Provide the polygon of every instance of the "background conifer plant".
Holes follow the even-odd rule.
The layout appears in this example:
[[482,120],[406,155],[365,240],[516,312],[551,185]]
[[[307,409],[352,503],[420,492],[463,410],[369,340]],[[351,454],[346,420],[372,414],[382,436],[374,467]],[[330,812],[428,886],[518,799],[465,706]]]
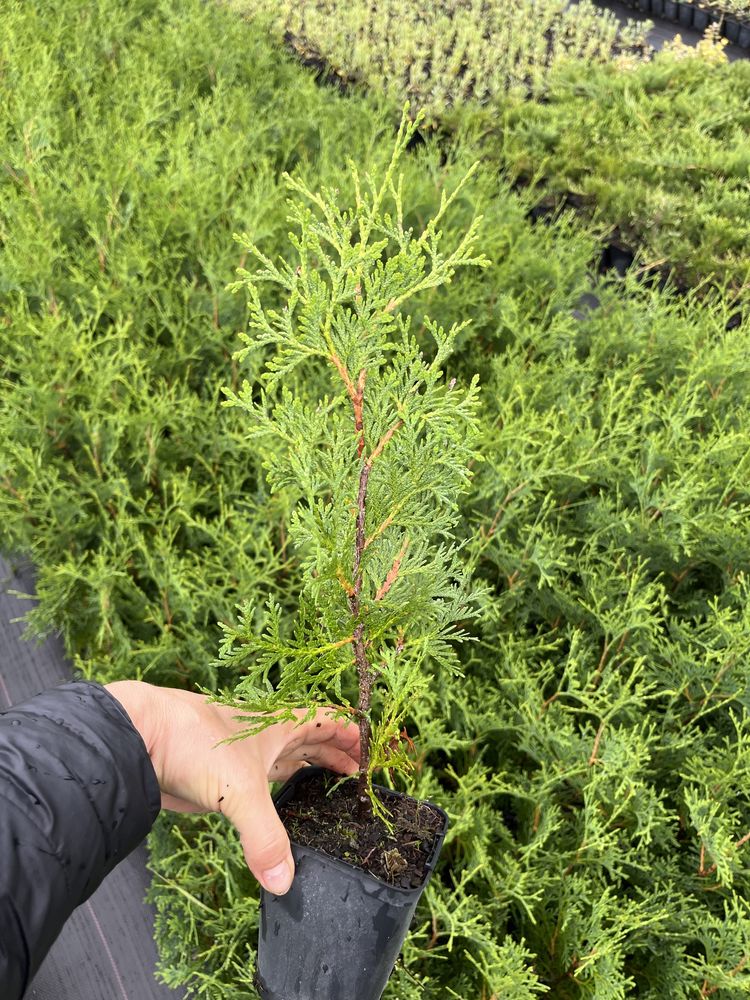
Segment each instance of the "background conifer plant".
[[683,286],[729,286],[742,304],[750,287],[750,183],[750,61],[727,62],[721,48],[708,43],[695,49],[673,46],[626,74],[613,67],[570,64],[551,74],[545,102],[521,101],[511,94],[496,102],[494,112],[476,113],[476,133],[495,131],[492,139],[483,143],[487,156],[496,158],[507,171],[531,184],[547,204],[566,198],[639,253],[639,264],[669,273]]
[[[465,570],[453,534],[459,515],[458,497],[469,487],[468,465],[476,458],[478,380],[462,385],[447,373],[456,340],[468,320],[445,329],[425,317],[421,334],[432,339],[435,348],[427,356],[401,308],[416,295],[448,283],[458,268],[487,265],[485,258],[472,255],[479,219],[474,219],[454,250],[444,251],[440,223],[474,170],[462,177],[418,235],[405,224],[399,163],[422,118],[410,122],[406,105],[390,163],[378,183],[349,163],[355,196],[353,207],[342,210],[337,190],[311,191],[300,178],[286,178],[296,198],[291,204],[293,260],[271,261],[245,236],[239,240],[245,252],[261,262],[259,271],[243,270],[235,289],[249,293],[250,331],[236,357],[241,364],[266,352],[262,371],[237,392],[228,389],[229,405],[241,407],[248,415],[249,438],[263,457],[271,492],[284,490],[294,499],[288,533],[300,566],[299,611],[291,633],[283,628],[281,608],[271,599],[262,633],[252,606],[242,610],[237,625],[226,625],[219,663],[234,675],[244,666],[248,674],[237,686],[232,703],[269,714],[253,721],[248,731],[292,715],[294,707],[344,702],[360,726],[360,801],[383,811],[370,786],[376,769],[404,770],[409,762],[400,739],[402,725],[436,671],[457,672],[453,641],[464,637],[458,622],[471,616]],[[282,288],[283,308],[265,308],[260,291],[264,282]],[[350,669],[355,667],[357,682],[356,702],[350,700]],[[311,397],[309,385],[321,385],[324,393]]]
[[[469,641],[455,646],[463,676],[436,669],[406,725],[418,748],[408,785],[413,795],[441,803],[451,820],[439,869],[426,889],[387,995],[395,1000],[509,1000],[738,999],[750,993],[750,726],[750,325],[720,288],[682,298],[629,277],[616,283],[595,276],[601,248],[595,227],[565,211],[538,226],[526,217],[535,194],[515,190],[502,168],[536,147],[566,174],[587,163],[604,207],[611,177],[640,213],[658,167],[661,194],[684,187],[674,211],[648,215],[674,238],[648,240],[649,254],[697,263],[743,287],[747,261],[710,248],[716,230],[747,223],[741,164],[747,160],[747,62],[715,67],[664,58],[620,77],[577,66],[544,108],[529,100],[506,120],[507,157],[500,163],[494,125],[415,142],[402,158],[405,225],[420,233],[472,162],[483,162],[440,221],[446,245],[457,246],[479,209],[488,268],[461,267],[448,286],[425,288],[399,307],[429,363],[437,347],[420,319],[426,312],[446,327],[473,319],[458,335],[447,373],[464,384],[480,372],[480,453],[453,532],[480,595]],[[0,544],[34,560],[40,602],[29,624],[35,633],[58,629],[77,668],[99,681],[135,675],[160,683],[233,690],[237,678],[213,666],[223,623],[234,625],[239,601],[253,605],[262,632],[269,593],[282,612],[281,632],[293,637],[304,571],[288,540],[294,490],[270,492],[261,462],[274,462],[270,436],[248,445],[246,412],[221,405],[223,385],[240,390],[235,331],[247,325],[243,297],[224,291],[243,255],[231,234],[246,229],[268,257],[291,254],[281,171],[306,178],[311,189],[339,188],[338,204],[354,203],[347,154],[379,177],[390,161],[399,109],[369,93],[324,87],[272,42],[268,31],[204,0],[98,0],[97,4],[9,0],[0,9]],[[224,818],[163,815],[150,840],[162,977],[207,1000],[252,1000],[257,886]],[[343,426],[356,442],[351,405],[336,371],[322,358],[294,369],[283,381],[310,408],[339,395]],[[253,350],[241,364],[251,384],[275,346]],[[266,283],[263,308],[282,309],[287,290]],[[341,689],[355,708],[354,670],[348,666]]]

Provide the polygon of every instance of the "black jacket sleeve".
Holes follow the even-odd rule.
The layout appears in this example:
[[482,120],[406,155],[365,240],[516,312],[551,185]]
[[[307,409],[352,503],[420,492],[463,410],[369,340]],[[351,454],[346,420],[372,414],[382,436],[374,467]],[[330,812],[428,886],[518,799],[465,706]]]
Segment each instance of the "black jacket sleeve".
[[160,809],[160,793],[156,777],[144,743],[119,702],[100,686],[89,682],[72,682],[37,696],[0,714],[0,996],[5,1000],[20,998],[71,912],[91,895],[105,876],[146,837]]

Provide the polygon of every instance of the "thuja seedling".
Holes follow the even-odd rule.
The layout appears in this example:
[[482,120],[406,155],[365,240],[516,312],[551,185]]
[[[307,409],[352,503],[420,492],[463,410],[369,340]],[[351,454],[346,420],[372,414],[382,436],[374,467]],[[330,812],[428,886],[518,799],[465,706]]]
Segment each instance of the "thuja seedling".
[[[453,532],[458,516],[458,499],[468,486],[477,433],[477,382],[461,385],[449,373],[450,356],[463,323],[446,330],[426,317],[418,334],[401,308],[417,294],[449,282],[457,268],[488,263],[472,253],[480,219],[476,217],[453,250],[445,251],[440,224],[473,173],[473,167],[450,194],[443,193],[439,209],[418,234],[406,224],[399,162],[420,121],[410,121],[406,106],[389,166],[378,183],[349,164],[353,189],[352,206],[341,209],[337,191],[312,192],[298,177],[285,177],[291,192],[292,260],[270,261],[245,234],[238,241],[260,265],[256,271],[241,270],[235,288],[248,292],[250,324],[236,359],[263,367],[260,375],[227,394],[228,405],[242,407],[248,414],[248,437],[262,451],[270,490],[284,495],[290,510],[288,534],[297,556],[300,576],[299,604],[292,624],[276,601],[270,600],[262,629],[255,608],[242,607],[237,623],[225,626],[219,661],[246,674],[228,701],[247,713],[248,733],[291,715],[294,707],[339,704],[357,720],[360,731],[359,801],[383,812],[372,791],[372,774],[378,768],[406,771],[410,765],[401,735],[405,720],[435,670],[456,671],[455,642],[464,636],[455,623],[471,615],[471,600]],[[280,310],[263,302],[260,290],[269,283],[282,293]]]

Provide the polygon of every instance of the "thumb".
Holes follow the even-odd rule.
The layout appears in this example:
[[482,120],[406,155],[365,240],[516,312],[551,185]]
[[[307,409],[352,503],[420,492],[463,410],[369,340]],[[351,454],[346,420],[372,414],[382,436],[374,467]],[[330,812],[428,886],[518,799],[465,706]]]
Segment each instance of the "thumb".
[[272,801],[267,782],[263,780],[253,783],[240,794],[227,794],[222,804],[224,813],[238,830],[245,858],[252,873],[264,888],[275,895],[283,895],[290,888],[294,873],[294,863],[288,836]]

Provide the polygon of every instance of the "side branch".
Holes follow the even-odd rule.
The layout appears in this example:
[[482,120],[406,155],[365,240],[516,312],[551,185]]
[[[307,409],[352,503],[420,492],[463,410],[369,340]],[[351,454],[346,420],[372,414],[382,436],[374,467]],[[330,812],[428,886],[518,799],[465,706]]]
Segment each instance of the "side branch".
[[376,447],[368,458],[367,463],[370,467],[382,452],[388,442],[399,428],[403,425],[403,421],[399,419],[389,428],[381,438]]
[[365,548],[369,547],[393,522],[396,515],[404,504],[399,503],[394,508],[381,523],[365,541]]
[[[704,868],[705,850],[705,845],[701,842],[700,859],[699,868],[697,874],[701,877],[709,876],[715,873],[717,869],[717,864],[713,863],[709,868]],[[735,850],[739,850],[746,843],[750,840],[750,830],[734,843]]]
[[605,721],[602,720],[598,728],[595,738],[591,754],[588,760],[588,766],[592,767],[595,763],[599,763],[598,753],[602,736],[605,728]]
[[334,350],[330,356],[330,360],[336,368],[344,383],[348,395],[352,404],[354,416],[355,428],[358,439],[357,450],[358,456],[360,458],[365,448],[363,414],[363,400],[366,377],[366,370],[362,369],[359,374],[356,387],[346,366]]
[[409,538],[406,536],[400,550],[394,559],[393,563],[383,583],[378,590],[375,597],[375,601],[380,601],[387,595],[393,584],[397,579],[401,564],[409,545]]
[[354,412],[355,428],[358,438],[357,453],[360,458],[365,446],[363,416],[363,399],[366,376],[366,370],[362,369],[359,374],[356,392],[352,399],[352,403]]
[[353,399],[356,394],[356,390],[348,371],[343,362],[334,350],[330,356],[331,362],[336,368],[344,383],[350,399]]

